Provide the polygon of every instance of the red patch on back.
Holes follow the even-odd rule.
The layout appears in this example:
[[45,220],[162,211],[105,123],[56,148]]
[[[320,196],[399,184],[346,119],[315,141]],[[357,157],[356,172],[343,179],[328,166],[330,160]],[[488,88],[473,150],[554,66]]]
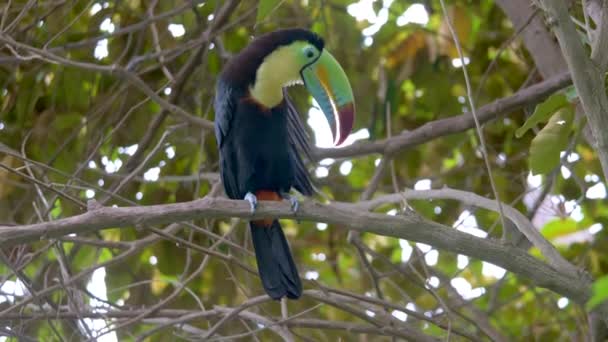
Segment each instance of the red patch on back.
[[[277,192],[270,190],[259,190],[255,192],[255,195],[259,201],[282,201],[282,200],[281,196]],[[260,220],[252,221],[255,225],[268,228],[272,225],[273,219],[264,219]]]
[[255,192],[255,194],[258,200],[273,201],[281,201],[282,199],[278,193],[274,191],[268,190],[259,190]]

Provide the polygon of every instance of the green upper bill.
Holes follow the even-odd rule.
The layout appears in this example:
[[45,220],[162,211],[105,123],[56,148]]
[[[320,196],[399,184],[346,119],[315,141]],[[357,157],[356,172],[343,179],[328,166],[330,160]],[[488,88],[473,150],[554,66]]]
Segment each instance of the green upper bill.
[[343,143],[350,133],[353,125],[355,112],[353,92],[345,72],[333,56],[325,50],[324,50],[316,62],[304,68],[301,72],[302,77],[306,87],[313,97],[319,104],[328,121],[331,128],[334,140],[334,144],[337,146]]

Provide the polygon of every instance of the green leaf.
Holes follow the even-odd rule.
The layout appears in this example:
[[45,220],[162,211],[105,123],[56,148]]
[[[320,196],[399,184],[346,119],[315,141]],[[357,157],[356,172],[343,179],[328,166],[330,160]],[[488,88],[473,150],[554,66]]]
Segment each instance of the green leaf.
[[85,269],[89,267],[94,264],[97,258],[97,248],[92,248],[88,246],[82,246],[78,251],[74,259],[74,264],[76,268],[80,270]]
[[16,105],[16,110],[18,117],[20,121],[25,121],[26,117],[31,119],[37,117],[34,113],[35,106],[37,101],[44,93],[40,86],[39,86],[35,76],[29,75],[22,78],[21,85],[24,90],[19,92],[20,96],[17,96]]
[[571,130],[574,113],[570,106],[561,110],[551,117],[549,121],[545,126],[531,142],[529,161],[531,170],[533,174],[547,174],[559,164],[560,158],[560,152],[566,149],[568,142],[568,137]]
[[260,0],[258,6],[258,10],[257,14],[256,23],[259,23],[263,21],[267,15],[271,13],[274,10],[281,4],[282,0]]
[[544,225],[541,229],[541,233],[546,239],[550,240],[573,233],[579,230],[578,226],[576,221],[570,218],[562,219],[558,218],[551,221]]
[[593,290],[593,294],[591,298],[586,305],[587,310],[592,310],[596,306],[605,301],[608,300],[608,275],[600,278],[592,285]]
[[60,218],[60,217],[62,213],[61,200],[59,199],[58,198],[55,202],[55,203],[52,210],[51,211],[51,217],[54,219]]
[[559,93],[551,96],[546,100],[542,103],[536,106],[534,113],[530,116],[523,126],[518,129],[515,134],[518,139],[525,134],[529,129],[542,122],[546,122],[553,114],[561,108],[568,105],[568,101],[566,95]]

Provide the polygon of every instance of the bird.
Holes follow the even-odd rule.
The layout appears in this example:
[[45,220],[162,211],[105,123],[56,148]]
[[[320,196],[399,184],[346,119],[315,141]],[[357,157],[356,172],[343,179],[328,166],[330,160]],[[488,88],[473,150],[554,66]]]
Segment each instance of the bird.
[[[353,92],[345,72],[335,58],[325,49],[324,40],[317,34],[304,28],[289,28],[266,33],[254,39],[243,49],[228,61],[217,78],[214,103],[215,119],[215,133],[219,154],[220,173],[227,198],[249,201],[251,212],[256,210],[259,201],[290,201],[292,211],[297,211],[299,206],[297,198],[289,194],[292,188],[306,196],[312,196],[315,190],[305,165],[303,154],[311,160],[311,146],[305,129],[296,109],[286,91],[287,87],[302,83],[319,105],[329,124],[336,146],[342,144],[349,135],[354,123],[355,109]],[[273,299],[278,300],[283,298],[296,299],[302,295],[302,284],[286,238],[278,219],[260,219],[249,222],[259,275],[265,292]]]

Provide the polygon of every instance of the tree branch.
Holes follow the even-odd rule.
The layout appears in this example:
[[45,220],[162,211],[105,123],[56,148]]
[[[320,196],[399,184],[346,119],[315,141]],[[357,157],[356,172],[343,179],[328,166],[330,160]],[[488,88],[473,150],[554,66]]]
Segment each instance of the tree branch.
[[206,197],[195,201],[172,204],[135,207],[101,207],[83,214],[59,220],[23,226],[0,226],[0,247],[9,247],[17,244],[34,242],[43,239],[56,238],[70,234],[84,234],[108,228],[129,227],[147,224],[159,224],[200,219],[236,217],[245,219],[276,218],[286,218],[328,223],[348,227],[353,230],[377,234],[425,243],[440,249],[469,256],[490,262],[531,280],[536,285],[550,289],[579,303],[585,303],[590,295],[590,281],[564,274],[544,262],[537,259],[516,247],[502,244],[491,238],[483,239],[464,233],[443,225],[425,220],[413,213],[402,216],[392,216],[362,211],[360,206],[342,203],[323,205],[316,202],[304,202],[297,213],[292,213],[289,203],[262,202],[256,213],[252,215],[247,202],[230,200],[222,198]]
[[126,80],[160,106],[164,109],[178,116],[184,121],[207,130],[212,130],[214,126],[212,122],[189,113],[180,107],[173,104],[164,99],[153,90],[140,78],[127,69],[117,65],[106,66],[104,65],[71,60],[41,49],[36,48],[20,42],[15,41],[13,38],[5,34],[0,33],[0,42],[16,49],[20,49],[31,53],[31,56],[25,56],[22,58],[27,58],[40,59],[47,62],[102,73],[118,76]]
[[593,8],[593,15],[597,28],[595,33],[593,36],[594,39],[593,44],[591,58],[594,61],[601,71],[606,72],[608,69],[608,52],[608,1],[604,0],[591,0],[588,5]]
[[[462,132],[474,127],[474,122],[469,113],[463,113],[459,115],[430,122],[414,130],[387,139],[357,144],[342,148],[322,149],[317,149],[314,154],[316,160],[327,158],[342,158],[377,153],[392,155],[407,148],[425,143],[438,137]],[[164,110],[174,113],[190,124],[209,130],[213,130],[213,123],[205,119],[193,115],[159,96],[138,77],[124,68],[117,66],[107,66],[70,60],[40,49],[35,48],[15,41],[6,35],[0,35],[0,41],[31,53],[36,57],[50,62],[93,71],[117,75],[127,80],[161,106]],[[563,73],[549,79],[519,91],[511,96],[500,99],[480,107],[477,111],[479,122],[483,124],[515,110],[541,101],[553,93],[571,84],[570,74]]]
[[[499,212],[499,208],[497,202],[480,196],[474,193],[455,189],[445,188],[441,189],[427,190],[421,191],[407,190],[401,193],[382,196],[370,201],[364,202],[360,202],[356,205],[372,210],[380,205],[390,203],[400,203],[404,197],[408,199],[450,199],[457,200],[468,205],[471,205],[493,211]],[[548,260],[549,264],[565,274],[576,276],[579,270],[561,256],[557,250],[538,231],[527,218],[512,206],[502,203],[504,213],[506,217],[514,223],[522,234],[539,249]]]
[[552,34],[547,28],[543,20],[542,16],[535,16],[528,23],[526,19],[533,8],[533,1],[529,0],[497,0],[496,3],[510,19],[515,29],[518,30],[525,26],[522,35],[523,41],[526,48],[529,52],[539,72],[545,79],[567,70],[567,66],[558,45],[555,41]]
[[[358,143],[343,148],[317,149],[314,155],[316,160],[327,158],[346,158],[375,153],[389,155],[394,154],[405,149],[428,142],[442,136],[463,132],[474,127],[474,122],[469,112],[454,116],[429,122],[409,132],[405,132],[387,139],[370,142]],[[570,85],[571,81],[569,73],[565,72],[519,91],[512,95],[482,106],[477,111],[479,121],[482,124],[523,107],[537,103],[543,100],[554,92]]]
[[[403,336],[407,336],[401,329],[389,327],[376,327],[370,324],[355,323],[348,321],[333,321],[305,318],[293,318],[284,322],[288,327],[318,329],[341,330],[356,333]],[[230,312],[233,308],[221,307],[216,308],[204,311],[169,309],[161,310],[148,318],[143,320],[143,323],[150,324],[162,324],[170,323],[173,325],[197,319],[216,319]],[[65,320],[75,318],[75,313],[70,312],[50,311],[42,312],[7,314],[0,318],[0,322],[7,322],[21,320]],[[81,312],[82,317],[94,319],[111,319],[130,318],[142,313],[145,310],[130,309],[132,310],[101,312],[92,312],[94,311]],[[263,316],[254,314],[250,311],[245,310],[239,313],[239,316],[254,322],[263,324],[271,329],[275,328],[275,332],[279,333],[283,332],[276,330],[275,320],[269,319]]]
[[[601,69],[604,63],[598,56],[593,60],[588,56],[569,14],[565,1],[542,0],[541,2],[551,21],[555,22],[554,29],[572,76],[573,81],[589,122],[595,141],[595,146],[604,174],[604,179],[608,181],[608,130],[608,98],[604,84],[605,70]],[[597,34],[604,40],[606,32]],[[602,24],[600,29],[606,30],[606,25]],[[600,52],[606,54],[605,50]]]

